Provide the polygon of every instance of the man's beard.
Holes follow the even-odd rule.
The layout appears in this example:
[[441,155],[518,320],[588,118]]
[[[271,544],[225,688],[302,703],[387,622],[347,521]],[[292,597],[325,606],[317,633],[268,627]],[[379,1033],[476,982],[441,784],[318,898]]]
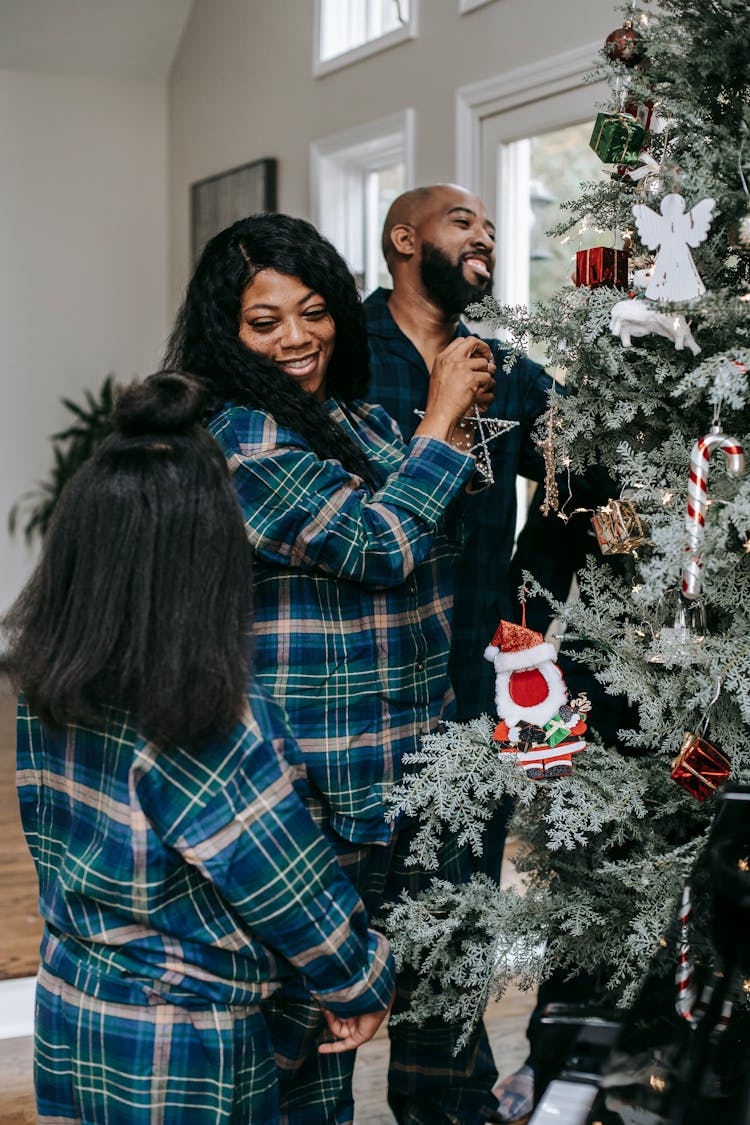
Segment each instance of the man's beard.
[[467,306],[480,300],[491,286],[492,278],[484,279],[479,284],[472,284],[464,277],[462,263],[454,264],[443,251],[433,244],[424,242],[421,249],[420,274],[422,283],[429,296],[440,309],[448,316],[460,315]]

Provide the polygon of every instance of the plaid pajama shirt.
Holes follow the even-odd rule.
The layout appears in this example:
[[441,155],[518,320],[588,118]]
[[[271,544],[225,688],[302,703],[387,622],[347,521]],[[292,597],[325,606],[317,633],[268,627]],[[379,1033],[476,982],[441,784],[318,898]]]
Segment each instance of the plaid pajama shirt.
[[[544,464],[531,435],[536,421],[545,410],[553,381],[536,362],[517,357],[509,371],[503,370],[509,356],[495,339],[488,339],[497,366],[495,396],[487,416],[515,420],[520,424],[491,442],[489,447],[495,484],[478,492],[464,494],[456,518],[456,536],[461,544],[461,556],[456,575],[453,638],[449,673],[456,694],[457,717],[461,722],[494,710],[494,670],[482,656],[499,619],[518,620],[518,600],[509,583],[509,566],[514,542],[517,507],[515,486],[517,475],[540,482],[544,477]],[[370,397],[393,416],[407,441],[420,421],[413,411],[424,408],[429,378],[428,367],[412,342],[396,324],[386,303],[391,291],[378,289],[365,300],[371,367]],[[549,563],[543,554],[531,560],[528,567],[546,588]],[[558,520],[548,529],[549,553],[554,557],[556,544],[553,538]],[[460,322],[455,336],[461,337],[473,334]]]
[[77,726],[51,732],[19,701],[17,779],[23,826],[39,878],[40,911],[45,921],[37,999],[35,1074],[39,1120],[44,1125],[189,1125],[280,1121],[276,1071],[267,1027],[258,1005],[285,981],[302,972],[313,998],[344,1017],[385,1007],[392,992],[393,966],[386,940],[370,930],[362,903],[305,807],[304,767],[279,708],[256,686],[250,687],[248,712],[227,738],[214,740],[194,755],[177,746],[158,751],[136,733],[125,714],[111,711],[99,729]]
[[474,460],[440,441],[419,436],[406,448],[385,411],[360,402],[345,407],[329,399],[330,415],[388,478],[374,495],[335,460],[321,460],[294,432],[279,428],[268,414],[242,407],[227,408],[208,427],[227,457],[255,558],[254,606],[255,675],[285,709],[311,779],[329,805],[331,828],[352,843],[387,843],[392,832],[384,817],[383,792],[400,777],[402,755],[414,749],[421,734],[452,714],[453,696],[447,675],[455,548],[439,527],[447,505],[470,479]]
[[[208,426],[227,456],[255,557],[256,674],[285,708],[317,792],[308,803],[372,916],[403,889],[415,895],[429,877],[407,864],[409,827],[402,824],[396,834],[385,821],[383,797],[390,783],[400,776],[402,755],[415,748],[420,734],[452,714],[453,700],[447,674],[455,544],[445,533],[444,513],[472,476],[474,460],[435,439],[413,438],[405,447],[391,418],[380,408],[360,403],[344,406],[330,399],[329,408],[336,421],[389,478],[373,495],[336,461],[319,459],[296,433],[279,428],[268,414],[238,406],[223,410]],[[457,1058],[451,1054],[460,1030],[432,1020],[429,1025],[391,1027],[390,1102],[400,1121],[416,1125],[483,1122],[495,1105],[490,1091],[497,1076],[483,1027]],[[290,1125],[347,1124],[353,1119],[351,1080],[355,1053],[320,1057],[313,1049],[320,1029],[320,1011],[292,984],[264,1004],[279,1067],[283,1117]],[[438,875],[461,883],[472,873],[467,850],[447,840]],[[397,974],[399,1008],[407,1008],[412,988],[411,977]]]

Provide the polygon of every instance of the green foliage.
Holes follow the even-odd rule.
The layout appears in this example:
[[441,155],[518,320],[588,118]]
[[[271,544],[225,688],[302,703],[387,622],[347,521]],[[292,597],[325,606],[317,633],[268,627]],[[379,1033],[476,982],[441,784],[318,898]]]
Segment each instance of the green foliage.
[[58,499],[66,483],[111,429],[110,417],[118,387],[113,375],[109,373],[96,393],[85,390],[83,403],[79,404],[65,397],[60,401],[74,417],[74,423],[67,428],[51,435],[53,461],[48,478],[21,496],[13,506],[8,517],[8,528],[11,535],[15,535],[21,526],[26,543],[31,543],[36,537],[43,538]]
[[[439,1016],[454,1024],[464,1024],[467,1034],[474,1023],[481,1018],[488,999],[500,995],[513,979],[530,989],[540,980],[540,959],[537,949],[514,942],[528,903],[511,890],[502,890],[485,876],[477,875],[465,886],[457,887],[450,883],[436,880],[429,891],[414,901],[405,897],[391,910],[388,927],[398,938],[398,953],[401,960],[420,966],[420,978],[410,1013],[392,1018],[397,1022],[414,1014],[421,1018]],[[441,982],[438,990],[433,987],[433,981]]]
[[[439,837],[444,825],[480,854],[483,827],[499,800],[510,794],[517,799],[512,831],[523,843],[516,865],[527,885],[523,895],[496,886],[483,875],[460,887],[438,881],[415,902],[405,896],[388,918],[389,932],[400,960],[420,966],[421,980],[413,1011],[465,1020],[468,1028],[488,997],[501,995],[512,978],[531,988],[554,967],[573,973],[582,967],[598,978],[601,990],[615,1004],[631,1001],[653,950],[670,923],[675,892],[689,872],[705,836],[706,825],[699,806],[670,780],[668,767],[675,745],[632,758],[594,742],[577,759],[572,778],[539,785],[499,753],[492,741],[493,721],[486,716],[465,724],[449,723],[441,733],[425,737],[419,753],[409,757],[412,770],[393,793],[394,807],[420,820],[421,829],[412,846],[412,858],[428,870],[434,868]],[[615,678],[608,663],[609,682],[619,686],[628,677],[625,663]],[[607,636],[607,617],[603,615],[595,629],[598,641]],[[658,708],[652,717],[656,725],[662,720]]]
[[[413,858],[430,868],[445,824],[477,852],[483,828],[503,795],[517,798],[511,832],[521,840],[525,895],[500,889],[478,876],[463,888],[438,884],[415,905],[403,900],[392,915],[390,933],[399,958],[423,967],[423,983],[414,1011],[475,1018],[487,996],[501,992],[519,966],[528,985],[555,968],[573,972],[582,968],[597,975],[604,1000],[625,1003],[634,995],[655,949],[663,941],[682,886],[707,836],[716,798],[700,803],[669,777],[685,731],[697,732],[708,715],[710,740],[730,756],[733,781],[750,785],[750,469],[739,479],[728,478],[720,451],[711,460],[701,588],[709,627],[706,639],[687,655],[668,643],[685,554],[685,514],[691,448],[716,420],[750,452],[750,247],[737,242],[737,224],[750,210],[740,168],[750,182],[750,9],[744,0],[665,0],[644,4],[646,60],[636,71],[604,59],[592,79],[607,77],[613,95],[608,110],[617,112],[625,83],[629,100],[654,100],[659,117],[672,119],[666,131],[651,136],[647,147],[655,159],[673,167],[687,210],[706,196],[717,200],[709,238],[692,253],[708,293],[690,304],[654,307],[685,315],[701,350],[697,357],[659,336],[645,336],[626,349],[610,329],[610,309],[626,295],[612,288],[565,288],[533,310],[503,307],[488,298],[468,314],[503,332],[518,355],[536,341],[543,345],[547,366],[565,369],[568,394],[552,396],[554,452],[560,471],[602,464],[630,491],[650,539],[634,556],[633,583],[616,582],[607,564],[591,564],[579,576],[580,600],[553,607],[566,637],[611,695],[623,694],[638,708],[638,726],[619,733],[618,748],[589,743],[570,778],[536,784],[499,755],[491,740],[493,720],[485,716],[425,739],[410,774],[394,792],[394,809],[420,818]],[[649,197],[603,171],[568,208],[558,234],[580,223],[633,232],[632,256],[638,269],[652,260],[634,230],[632,204],[646,202],[657,210],[663,194],[676,188],[672,174],[663,176],[663,192]],[[531,596],[544,594],[530,579]],[[635,15],[627,3],[622,18]]]

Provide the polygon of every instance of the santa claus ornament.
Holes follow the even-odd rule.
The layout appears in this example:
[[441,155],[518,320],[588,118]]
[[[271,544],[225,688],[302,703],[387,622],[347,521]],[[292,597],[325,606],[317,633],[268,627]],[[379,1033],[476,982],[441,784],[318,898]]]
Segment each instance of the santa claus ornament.
[[553,645],[544,641],[542,634],[507,621],[501,621],[483,656],[495,666],[496,684],[495,698],[499,720],[493,735],[501,752],[514,754],[518,765],[533,780],[569,776],[573,772],[572,755],[585,749],[586,743],[580,737],[586,730],[585,714],[590,710],[590,703],[584,694],[571,700],[561,672],[556,662],[557,653]]

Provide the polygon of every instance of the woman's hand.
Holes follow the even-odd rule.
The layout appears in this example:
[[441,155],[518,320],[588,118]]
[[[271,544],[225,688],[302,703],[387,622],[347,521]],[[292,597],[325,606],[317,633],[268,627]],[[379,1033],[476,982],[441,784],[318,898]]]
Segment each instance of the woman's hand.
[[414,434],[434,437],[450,441],[457,422],[471,412],[475,405],[482,411],[486,411],[492,401],[495,384],[493,376],[496,369],[491,350],[487,343],[474,336],[456,338],[438,355],[432,368],[424,417]]
[[393,1003],[393,997],[387,1009],[348,1018],[339,1017],[326,1009],[322,1009],[330,1031],[336,1037],[336,1041],[321,1044],[318,1048],[320,1053],[338,1053],[355,1049],[372,1038],[382,1023],[390,1013]]

